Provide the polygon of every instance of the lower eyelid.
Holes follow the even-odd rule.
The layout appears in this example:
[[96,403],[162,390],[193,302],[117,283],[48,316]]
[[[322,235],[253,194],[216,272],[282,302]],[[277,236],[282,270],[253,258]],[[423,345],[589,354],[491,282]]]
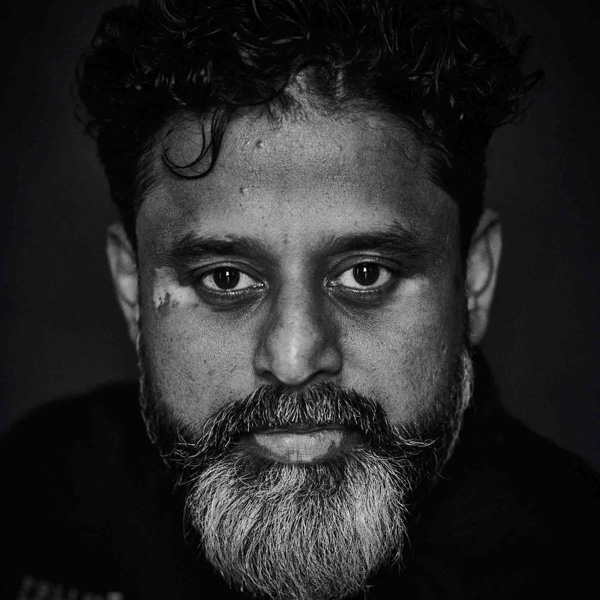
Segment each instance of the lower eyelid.
[[200,299],[208,305],[221,306],[235,306],[246,301],[252,301],[256,299],[260,296],[261,288],[246,288],[235,291],[218,291],[203,287],[196,288],[196,293]]
[[205,286],[200,285],[201,291],[214,295],[218,295],[223,297],[230,296],[240,296],[244,294],[249,294],[256,293],[264,287],[261,285],[253,285],[238,289],[223,290],[216,288],[212,288]]
[[[371,286],[361,286],[357,281],[355,286],[346,285],[342,283],[334,283],[333,286],[338,287],[342,286],[348,289],[362,291],[373,290],[379,288],[383,288],[393,280],[395,274],[387,267],[374,262],[380,269],[380,278],[385,280],[381,283],[377,282]],[[354,269],[352,266],[351,268],[347,269],[332,281],[339,282],[342,276]]]
[[246,278],[248,280],[249,284],[240,289],[223,290],[216,287],[209,287],[205,282],[219,269],[213,269],[212,271],[206,272],[199,277],[198,282],[203,288],[216,293],[223,293],[223,294],[239,292],[250,289],[261,287],[264,285],[253,277],[244,272],[239,269],[237,269],[240,273],[240,280],[238,283],[244,282],[242,278]]

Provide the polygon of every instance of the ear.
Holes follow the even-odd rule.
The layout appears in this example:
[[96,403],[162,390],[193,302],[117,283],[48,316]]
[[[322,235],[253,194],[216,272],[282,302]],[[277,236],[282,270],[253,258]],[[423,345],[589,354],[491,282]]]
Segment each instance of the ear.
[[496,283],[502,248],[502,233],[498,215],[490,209],[486,208],[472,237],[466,264],[466,283],[467,305],[470,325],[469,332],[471,343],[475,345],[479,344],[483,338],[486,331]]
[[136,254],[122,224],[114,223],[107,228],[107,255],[111,273],[118,301],[126,321],[130,337],[135,344],[137,339],[139,328],[138,268]]

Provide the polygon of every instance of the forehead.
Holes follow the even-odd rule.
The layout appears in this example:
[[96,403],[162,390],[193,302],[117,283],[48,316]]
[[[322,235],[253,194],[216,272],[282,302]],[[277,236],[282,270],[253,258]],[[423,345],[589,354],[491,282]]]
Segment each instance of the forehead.
[[276,119],[265,116],[251,115],[234,119],[226,130],[214,168],[207,175],[196,177],[208,168],[208,159],[175,173],[163,164],[159,156],[164,149],[174,164],[185,165],[195,162],[207,141],[207,124],[192,116],[168,123],[164,131],[164,146],[158,143],[152,156],[155,185],[142,203],[138,216],[138,237],[165,246],[184,235],[196,232],[199,228],[208,233],[233,233],[259,225],[284,235],[307,230],[336,234],[345,229],[367,230],[372,226],[399,221],[404,227],[417,229],[426,236],[448,235],[448,224],[455,221],[457,210],[454,202],[427,177],[427,155],[424,149],[400,123],[389,118],[364,112],[345,116],[333,116],[306,110],[300,117]]

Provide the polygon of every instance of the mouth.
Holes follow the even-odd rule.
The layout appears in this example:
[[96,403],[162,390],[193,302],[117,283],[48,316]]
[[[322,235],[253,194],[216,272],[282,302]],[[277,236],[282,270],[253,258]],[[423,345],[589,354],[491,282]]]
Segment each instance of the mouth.
[[263,457],[277,462],[302,464],[327,461],[339,456],[359,443],[359,432],[344,427],[332,425],[324,427],[317,427],[306,425],[294,425],[281,428],[259,430],[246,435],[243,441],[250,446],[254,452]]

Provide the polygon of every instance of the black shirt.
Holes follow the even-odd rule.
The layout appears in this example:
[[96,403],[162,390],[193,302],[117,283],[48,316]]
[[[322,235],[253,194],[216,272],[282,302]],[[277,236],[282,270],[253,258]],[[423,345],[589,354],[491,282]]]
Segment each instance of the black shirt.
[[[184,541],[182,504],[155,449],[148,440],[137,403],[137,385],[127,384],[104,388],[85,397],[50,404],[19,424],[2,441],[0,460],[2,488],[0,540],[2,568],[0,572],[0,598],[145,600],[230,599],[243,597],[230,590],[193,547]],[[598,475],[581,460],[536,435],[505,413],[499,404],[484,365],[478,363],[475,400],[468,411],[458,445],[438,484],[416,506],[403,575],[395,569],[379,574],[373,581],[368,598],[415,598],[430,599],[467,598],[500,599],[565,595],[572,597],[593,596],[600,565],[598,543],[600,539]]]

